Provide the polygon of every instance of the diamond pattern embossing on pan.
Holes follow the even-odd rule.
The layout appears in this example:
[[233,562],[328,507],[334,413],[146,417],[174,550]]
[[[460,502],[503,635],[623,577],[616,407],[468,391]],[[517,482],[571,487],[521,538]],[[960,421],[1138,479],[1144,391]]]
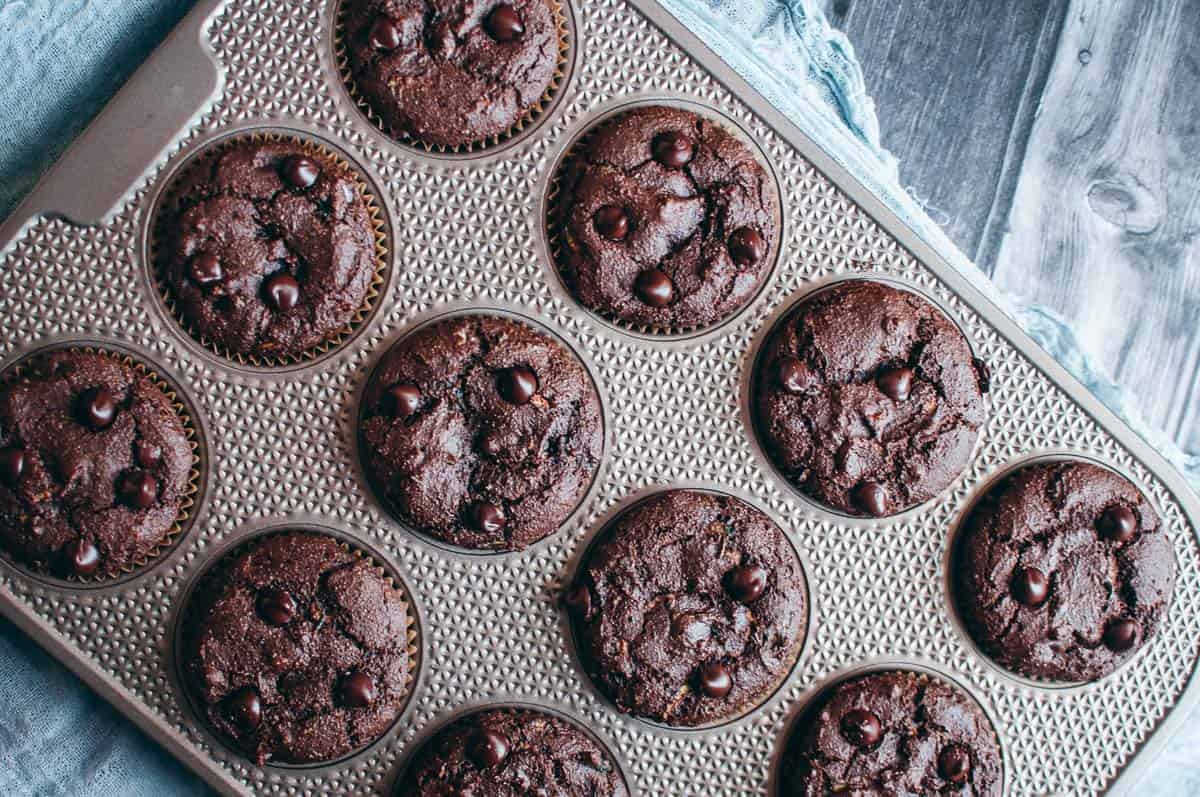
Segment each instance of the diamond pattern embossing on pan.
[[[131,347],[175,376],[203,417],[212,472],[210,489],[190,535],[166,562],[118,588],[70,594],[0,569],[3,588],[51,624],[73,649],[111,674],[143,710],[159,716],[252,791],[273,795],[382,792],[397,772],[407,746],[447,711],[490,699],[555,705],[593,728],[611,745],[633,787],[642,795],[710,794],[728,797],[764,794],[779,736],[804,693],[842,669],[878,657],[927,663],[968,685],[988,703],[1006,748],[1008,783],[1012,793],[1097,793],[1121,770],[1162,720],[1194,669],[1200,644],[1200,564],[1194,531],[1165,487],[921,264],[644,19],[617,0],[587,0],[574,6],[580,61],[560,103],[535,135],[479,164],[434,161],[387,142],[359,114],[333,76],[331,1],[231,0],[208,25],[209,39],[226,80],[221,96],[172,154],[171,165],[223,130],[248,124],[298,127],[324,136],[358,162],[381,188],[394,233],[394,276],[375,319],[338,354],[299,371],[276,374],[239,370],[197,349],[162,311],[151,291],[144,260],[146,220],[169,164],[159,164],[105,225],[82,228],[58,220],[40,219],[0,260],[0,314],[8,326],[0,350],[5,360],[32,344],[66,338],[108,339]],[[601,474],[581,513],[560,534],[520,555],[468,558],[444,552],[405,533],[370,497],[356,468],[352,419],[357,391],[375,355],[407,327],[447,306],[498,306],[537,318],[586,355],[606,398],[610,442]],[[779,696],[745,720],[707,733],[668,733],[616,715],[578,674],[554,604],[555,586],[567,575],[575,550],[608,512],[647,485],[703,483],[751,495],[771,511],[805,555],[817,610],[806,654]],[[341,530],[388,556],[415,593],[426,641],[425,669],[408,713],[382,743],[345,762],[320,769],[256,768],[230,753],[197,725],[173,685],[172,624],[180,594],[221,545],[262,524],[297,517]],[[942,302],[993,369],[992,415],[971,468],[942,499],[888,522],[847,521],[802,502],[763,463],[743,422],[740,392],[756,339],[775,312],[819,279],[861,272],[903,281]],[[780,181],[786,218],[783,254],[770,285],[736,321],[694,341],[648,343],[612,330],[580,310],[558,289],[539,230],[543,194],[552,162],[584,122],[621,101],[652,96],[689,99],[731,116],[763,147]],[[1158,641],[1131,665],[1091,689],[1050,691],[1018,683],[982,660],[955,629],[945,602],[943,564],[947,536],[977,485],[1033,451],[1080,452],[1116,466],[1144,485],[1170,528],[1181,565],[1174,610]]]

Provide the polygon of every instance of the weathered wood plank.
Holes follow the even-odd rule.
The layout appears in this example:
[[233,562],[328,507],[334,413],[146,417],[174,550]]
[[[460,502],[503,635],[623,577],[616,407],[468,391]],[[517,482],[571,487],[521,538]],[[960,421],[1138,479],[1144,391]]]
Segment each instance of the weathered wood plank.
[[1200,430],[1196,430],[1200,385],[1200,147],[1200,62],[1194,47],[1200,40],[1200,3],[1179,0],[1139,1],[1081,0],[1073,2],[1031,135],[993,277],[1000,287],[1055,309],[1066,316],[1109,372],[1135,396],[1150,422],[1193,446],[1200,445]]
[[1035,105],[1065,13],[1066,0],[964,0],[948,3],[941,0],[821,0],[830,22],[847,33],[863,66],[867,88],[876,102],[885,146],[899,158],[902,181],[955,242],[987,271],[996,246],[988,224],[996,209],[1003,221]]

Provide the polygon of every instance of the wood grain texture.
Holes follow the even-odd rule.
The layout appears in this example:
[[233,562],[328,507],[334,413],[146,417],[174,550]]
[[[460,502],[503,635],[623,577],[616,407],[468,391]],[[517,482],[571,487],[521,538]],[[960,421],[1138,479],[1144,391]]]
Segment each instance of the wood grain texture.
[[1189,0],[1088,0],[1072,3],[1029,141],[992,278],[1000,287],[1063,313],[1110,374],[1130,391],[1149,420],[1184,444],[1200,447],[1200,430],[1196,430],[1200,355],[1200,169],[1200,62],[1195,48],[1200,39],[1200,4]]

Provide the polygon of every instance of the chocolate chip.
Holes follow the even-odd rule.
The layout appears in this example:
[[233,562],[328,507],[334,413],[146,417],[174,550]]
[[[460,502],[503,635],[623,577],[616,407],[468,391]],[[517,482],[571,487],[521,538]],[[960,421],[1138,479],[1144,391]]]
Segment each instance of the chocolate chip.
[[990,368],[986,362],[979,358],[974,358],[972,362],[976,373],[978,385],[981,393],[988,393],[991,385],[991,372]]
[[488,729],[480,729],[470,739],[467,752],[472,761],[481,769],[487,769],[501,764],[507,757],[509,753],[509,740],[501,733]]
[[515,405],[525,405],[535,395],[538,389],[538,381],[536,375],[530,368],[523,366],[515,366],[500,372],[497,381],[497,388],[502,398]]
[[300,301],[300,285],[294,277],[285,272],[279,272],[268,278],[264,284],[264,296],[267,303],[277,311],[286,312],[292,310]]
[[156,502],[158,491],[158,485],[153,475],[139,469],[131,469],[123,474],[118,485],[118,491],[123,502],[134,509],[147,509]]
[[284,181],[294,188],[301,189],[309,188],[316,183],[321,173],[321,168],[316,162],[309,158],[302,156],[290,156],[284,160],[281,169],[281,175]]
[[881,740],[883,733],[880,719],[873,713],[864,709],[852,709],[844,714],[841,721],[840,728],[843,737],[853,745],[864,748],[873,746]]
[[163,453],[161,447],[145,440],[138,440],[135,444],[134,453],[137,463],[144,468],[150,469],[155,467],[161,463]]
[[255,731],[261,722],[262,716],[262,709],[260,697],[256,689],[249,686],[238,689],[226,701],[226,713],[235,725],[244,732]]
[[273,626],[282,626],[287,624],[297,615],[297,603],[291,594],[284,590],[276,588],[269,587],[261,590],[258,594],[256,605],[256,612],[263,621]]
[[487,502],[479,502],[472,508],[472,520],[474,527],[478,530],[488,534],[495,534],[500,532],[505,528],[507,520],[501,507]]
[[742,267],[746,267],[756,264],[766,255],[766,242],[762,235],[757,230],[747,227],[736,229],[729,238],[727,244],[730,256],[735,264]]
[[787,391],[794,394],[801,393],[815,382],[815,376],[807,364],[797,358],[788,356],[781,359],[777,367],[777,374],[780,385]]
[[735,568],[728,573],[725,578],[725,587],[728,593],[735,599],[743,603],[748,603],[752,602],[761,596],[767,588],[769,573],[764,567],[746,565]]
[[718,699],[727,696],[732,689],[733,685],[732,678],[727,668],[721,662],[709,662],[700,669],[698,680],[700,690],[709,697]]
[[367,708],[376,700],[376,687],[374,681],[365,673],[361,671],[354,671],[345,677],[340,684],[339,693],[339,700],[342,705],[352,708]]
[[586,619],[591,612],[592,606],[591,592],[586,585],[579,585],[563,594],[563,604],[573,613],[582,618]]
[[494,8],[485,20],[485,28],[489,35],[497,41],[504,42],[512,41],[520,37],[524,32],[524,27],[520,17],[512,5],[500,4]]
[[1115,504],[1107,509],[1098,520],[1097,527],[1103,537],[1118,543],[1126,543],[1134,537],[1137,529],[1137,518],[1132,510],[1122,504]]
[[860,483],[854,490],[852,497],[856,506],[871,516],[880,517],[886,514],[888,510],[889,498],[886,489],[878,483],[869,481]]
[[949,744],[940,751],[938,758],[938,773],[945,780],[954,784],[962,784],[967,781],[971,767],[971,761],[969,751],[962,744]]
[[1015,600],[1029,607],[1036,608],[1045,602],[1049,595],[1050,588],[1049,579],[1041,570],[1034,567],[1020,567],[1014,573],[1010,584],[1011,592]]
[[660,308],[669,304],[674,297],[675,289],[671,279],[662,271],[656,268],[650,268],[640,272],[636,278],[635,287],[636,294],[641,301],[650,306]]
[[395,50],[401,43],[402,39],[401,30],[394,20],[386,16],[379,16],[371,27],[368,36],[368,43],[370,47],[379,50]]
[[482,438],[480,445],[481,450],[486,454],[492,457],[496,457],[503,453],[504,448],[502,437],[499,433],[489,433]]
[[905,367],[888,368],[877,375],[876,383],[880,391],[896,402],[903,402],[907,400],[910,394],[913,380],[915,375],[912,369]]
[[90,540],[83,538],[77,538],[66,542],[61,551],[63,570],[69,575],[84,577],[90,576],[98,570],[100,562],[100,552],[97,546]]
[[687,164],[693,159],[695,146],[693,139],[685,134],[674,131],[670,131],[657,135],[652,142],[652,153],[655,160],[668,168],[681,168]]
[[117,412],[117,403],[111,392],[106,387],[96,387],[88,390],[81,394],[77,402],[77,415],[80,422],[93,431],[100,431],[107,428],[114,422]]
[[1104,631],[1103,638],[1104,645],[1115,652],[1124,652],[1133,648],[1137,642],[1141,629],[1140,625],[1135,619],[1119,618],[1108,623]]
[[387,390],[387,410],[395,417],[404,418],[414,415],[420,409],[422,397],[420,389],[415,385],[408,383],[402,383],[393,386]]
[[192,258],[190,266],[190,273],[192,280],[202,287],[219,282],[223,277],[223,271],[220,260],[216,255],[206,252],[201,252]]
[[25,469],[25,453],[22,449],[11,447],[0,450],[0,480],[10,485],[16,485]]
[[629,230],[629,217],[625,210],[621,207],[613,205],[606,205],[599,208],[593,215],[593,224],[598,234],[610,240],[621,241],[627,237]]

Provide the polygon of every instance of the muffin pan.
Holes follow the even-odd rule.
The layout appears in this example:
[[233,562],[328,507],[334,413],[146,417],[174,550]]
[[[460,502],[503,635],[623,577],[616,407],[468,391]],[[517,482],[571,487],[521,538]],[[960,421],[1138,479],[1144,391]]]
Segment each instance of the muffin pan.
[[[396,144],[365,119],[340,81],[335,43],[337,0],[202,0],[0,231],[0,369],[50,342],[121,347],[169,374],[206,440],[207,488],[185,533],[162,559],[122,581],[79,590],[0,564],[0,609],[218,790],[230,794],[388,793],[422,738],[468,707],[517,703],[544,706],[591,730],[613,754],[633,794],[765,795],[788,723],[821,688],[864,662],[934,669],[959,683],[984,706],[1000,737],[1010,794],[1128,792],[1200,693],[1194,674],[1200,649],[1200,503],[1170,466],[1033,344],[992,304],[651,0],[590,0],[570,4],[571,59],[563,85],[536,125],[501,146],[449,157]],[[372,363],[404,332],[441,312],[479,306],[536,318],[582,355],[605,398],[606,449],[596,483],[561,531],[521,552],[487,556],[448,550],[407,532],[374,501],[357,460],[353,417]],[[802,658],[778,693],[761,708],[720,729],[677,732],[617,714],[577,670],[556,597],[581,546],[616,508],[650,489],[691,485],[747,495],[781,525],[808,565],[812,625]],[[259,528],[327,527],[367,550],[409,586],[422,631],[421,665],[406,714],[381,741],[342,761],[314,767],[256,766],[215,740],[189,706],[174,677],[174,619],[188,588],[229,547]],[[942,496],[894,518],[871,520],[839,516],[804,500],[775,476],[748,423],[748,379],[763,330],[802,294],[848,275],[884,278],[929,296],[957,323],[991,371],[990,415],[969,467]],[[156,296],[148,245],[155,207],[176,169],[207,144],[237,131],[266,128],[329,142],[375,186],[391,242],[389,280],[372,313],[345,344],[317,359],[279,369],[242,367],[194,343]],[[604,113],[645,101],[688,102],[728,118],[757,143],[779,183],[784,220],[778,263],[756,298],[734,319],[691,339],[629,334],[582,310],[555,274],[544,218],[553,167],[570,143]],[[1117,673],[1088,686],[1059,690],[1009,677],[980,656],[958,629],[946,592],[947,545],[954,527],[993,477],[1028,457],[1052,453],[1088,457],[1120,471],[1142,489],[1164,520],[1180,563],[1173,608],[1158,637]]]

